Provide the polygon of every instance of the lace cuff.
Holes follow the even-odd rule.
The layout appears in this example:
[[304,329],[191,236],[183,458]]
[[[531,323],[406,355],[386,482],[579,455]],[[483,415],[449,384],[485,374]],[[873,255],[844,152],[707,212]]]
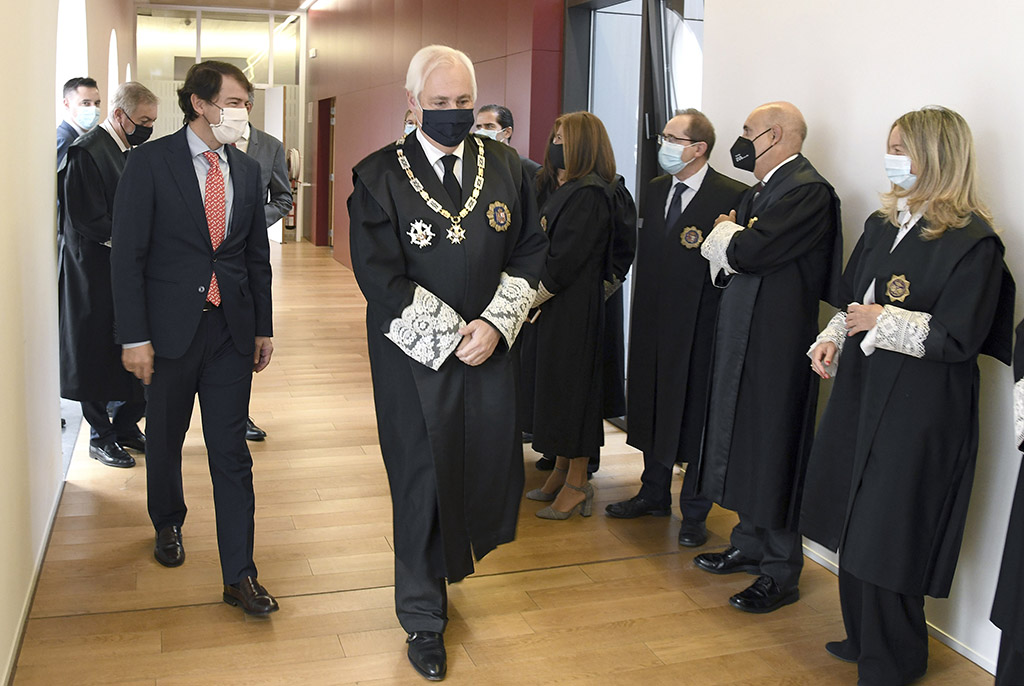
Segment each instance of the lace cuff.
[[1020,379],[1015,383],[1013,391],[1014,397],[1014,418],[1016,445],[1020,448],[1024,442],[1024,379]]
[[534,308],[538,307],[548,300],[552,298],[555,294],[549,291],[544,284],[539,282],[535,297],[532,304]]
[[714,228],[705,239],[700,249],[703,257],[708,260],[711,280],[715,282],[719,273],[724,272],[727,276],[738,272],[728,264],[727,249],[735,233],[742,231],[744,227],[729,221],[723,221]]
[[824,342],[831,342],[836,345],[837,351],[833,357],[831,365],[827,369],[830,376],[834,378],[838,370],[839,359],[843,349],[844,344],[847,338],[845,325],[846,311],[839,311],[833,317],[826,326],[819,334],[807,351],[807,356],[810,357],[813,350],[819,345]]
[[524,278],[511,276],[502,271],[499,285],[490,303],[480,316],[493,325],[502,335],[508,348],[511,348],[534,300],[536,292]]
[[391,321],[389,330],[385,335],[411,358],[436,371],[457,347],[462,339],[458,332],[466,323],[457,312],[429,291],[418,285],[415,289],[412,303],[403,310],[400,317]]
[[877,338],[875,345],[879,348],[908,355],[917,358],[922,358],[925,354],[925,341],[929,333],[931,314],[927,313],[907,310],[886,304],[877,320],[876,326]]

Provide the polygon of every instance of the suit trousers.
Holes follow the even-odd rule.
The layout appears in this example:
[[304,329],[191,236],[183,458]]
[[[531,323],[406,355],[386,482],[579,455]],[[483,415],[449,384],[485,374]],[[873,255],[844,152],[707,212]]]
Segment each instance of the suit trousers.
[[1016,686],[1024,683],[1024,652],[1020,648],[1013,635],[1003,631],[1001,638],[996,673],[995,686]]
[[[672,468],[660,463],[650,452],[643,452],[644,468],[641,478],[642,484],[639,496],[661,507],[669,507],[671,503],[671,494]],[[713,505],[712,501],[696,493],[699,482],[697,471],[688,467],[684,475],[679,498],[679,505],[683,522],[704,523]]]
[[252,459],[245,440],[245,431],[252,379],[253,355],[239,353],[234,344],[221,307],[203,313],[193,341],[182,357],[173,359],[156,356],[152,382],[147,388],[147,487],[149,515],[157,531],[172,525],[183,525],[187,510],[184,499],[181,473],[182,447],[198,393],[204,436],[213,487],[218,545],[224,584],[236,583],[248,576],[258,576],[253,560],[254,502]]
[[[123,438],[133,437],[139,430],[137,424],[145,414],[146,404],[144,400],[137,401],[117,401],[108,403],[104,401],[81,401],[83,416],[90,426],[90,443],[95,446],[103,446]],[[111,414],[107,414],[109,409],[113,410]]]
[[840,560],[839,575],[839,589],[842,614],[849,644],[858,657],[857,661],[859,682],[865,686],[902,686],[921,676],[927,668],[928,650],[928,638],[925,620],[923,595],[905,595],[864,582],[845,571]]
[[783,591],[797,587],[803,564],[802,538],[799,533],[785,529],[768,529],[753,525],[749,517],[739,512],[739,521],[731,533],[731,545],[739,549],[746,556],[760,561],[760,573],[770,575]]

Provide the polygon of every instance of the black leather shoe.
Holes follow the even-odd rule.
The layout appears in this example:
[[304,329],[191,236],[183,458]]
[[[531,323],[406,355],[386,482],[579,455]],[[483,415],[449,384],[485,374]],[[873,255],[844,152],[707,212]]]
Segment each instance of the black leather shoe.
[[556,461],[555,458],[547,456],[542,456],[535,464],[536,469],[543,471],[550,471],[554,469]]
[[760,568],[758,561],[747,557],[738,549],[733,546],[720,553],[705,553],[695,556],[694,561],[697,567],[715,574],[728,574],[740,572],[745,572],[758,575]]
[[247,418],[246,429],[246,440],[251,441],[262,441],[267,437],[267,432],[256,426],[251,418]]
[[446,674],[446,654],[442,634],[437,632],[422,631],[410,633],[407,640],[409,661],[419,674],[430,681],[440,681],[444,679]]
[[687,547],[699,547],[704,545],[708,539],[708,533],[704,522],[691,522],[683,521],[680,527],[678,538],[679,545]]
[[856,663],[859,656],[858,651],[855,650],[848,639],[848,640],[827,642],[825,648],[828,653],[839,660],[850,663]]
[[116,441],[114,441],[102,446],[90,445],[89,451],[90,457],[108,466],[123,468],[129,468],[134,467],[136,463],[133,457],[126,452]]
[[238,583],[224,586],[223,601],[232,606],[241,607],[246,614],[258,616],[265,616],[279,609],[278,601],[262,586],[258,583],[255,577],[249,576]]
[[135,435],[127,436],[119,436],[117,441],[119,445],[126,449],[132,449],[144,454],[146,449],[146,436],[140,431],[136,431]]
[[628,500],[612,503],[606,506],[606,514],[615,518],[636,518],[647,515],[662,517],[671,515],[671,507],[660,507],[638,495],[633,497]]
[[743,591],[732,596],[729,601],[730,605],[745,612],[756,613],[768,613],[795,602],[799,599],[799,589],[795,587],[784,592],[770,575],[762,574],[752,585]]
[[184,563],[185,557],[180,526],[174,525],[162,528],[157,534],[154,552],[154,556],[158,562],[167,567],[177,567]]

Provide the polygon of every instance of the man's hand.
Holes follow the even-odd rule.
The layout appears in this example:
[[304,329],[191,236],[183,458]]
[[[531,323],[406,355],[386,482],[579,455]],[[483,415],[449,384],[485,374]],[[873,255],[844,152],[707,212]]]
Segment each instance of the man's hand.
[[716,227],[721,223],[727,221],[734,223],[736,223],[736,210],[731,210],[728,215],[722,214],[715,220],[714,225]]
[[470,366],[478,366],[487,360],[492,354],[498,342],[500,335],[495,328],[482,319],[476,319],[460,329],[458,333],[464,337],[455,352],[458,359]]
[[254,362],[253,371],[258,373],[264,369],[269,365],[273,351],[272,337],[255,336],[255,341]]
[[154,350],[151,342],[140,346],[125,348],[122,351],[122,363],[125,369],[141,380],[144,385],[150,385],[154,369]]
[[831,365],[838,348],[834,342],[830,341],[823,341],[812,350],[810,354],[811,360],[811,368],[823,379],[829,379],[828,367]]
[[852,336],[860,332],[870,330],[876,326],[878,317],[883,311],[883,307],[877,304],[863,305],[853,303],[849,305],[847,309],[846,324],[847,335]]

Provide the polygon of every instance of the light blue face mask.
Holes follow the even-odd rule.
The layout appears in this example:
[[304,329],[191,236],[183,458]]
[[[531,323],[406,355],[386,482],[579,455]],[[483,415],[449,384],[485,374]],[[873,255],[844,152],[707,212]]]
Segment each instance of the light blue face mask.
[[914,186],[917,180],[917,176],[911,173],[911,161],[909,157],[904,155],[895,155],[885,154],[885,167],[887,175],[890,181],[904,189],[908,190]]
[[404,135],[407,136],[411,134],[415,131],[417,127],[415,123],[406,123],[404,127]]
[[99,107],[80,107],[75,118],[75,123],[81,128],[86,131],[90,130],[99,122]]
[[495,130],[483,128],[475,129],[474,133],[479,136],[487,137],[493,140],[497,140],[497,136],[500,130]]
[[658,152],[658,160],[659,164],[668,174],[673,175],[677,174],[683,170],[693,159],[685,162],[681,160],[681,154],[687,148],[697,144],[683,145],[664,141],[661,145]]

